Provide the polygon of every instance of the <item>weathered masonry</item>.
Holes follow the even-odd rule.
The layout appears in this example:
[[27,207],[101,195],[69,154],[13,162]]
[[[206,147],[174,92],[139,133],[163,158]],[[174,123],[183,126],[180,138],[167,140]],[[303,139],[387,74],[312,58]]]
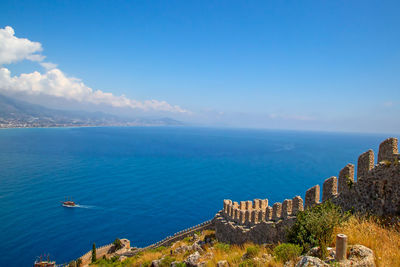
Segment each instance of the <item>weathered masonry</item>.
[[[379,145],[378,162],[375,166],[374,152],[369,150],[359,156],[357,164],[357,177],[355,181],[355,164],[348,164],[339,172],[338,177],[332,176],[324,181],[322,189],[322,202],[329,200],[347,210],[352,210],[362,213],[367,213],[379,215],[400,215],[400,168],[398,146],[398,140],[394,138],[388,138]],[[223,200],[223,208],[214,218],[216,237],[223,242],[240,244],[249,241],[256,243],[270,243],[285,240],[285,229],[293,224],[298,212],[321,203],[320,186],[316,185],[306,191],[303,206],[303,199],[299,196],[284,200],[282,203],[278,202],[269,207],[268,199],[256,199],[252,201],[245,201],[235,202],[228,200]]]

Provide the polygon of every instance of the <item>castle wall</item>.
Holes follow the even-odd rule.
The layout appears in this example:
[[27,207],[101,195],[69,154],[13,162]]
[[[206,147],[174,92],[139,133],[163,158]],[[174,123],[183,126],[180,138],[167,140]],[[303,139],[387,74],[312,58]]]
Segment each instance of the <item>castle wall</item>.
[[[400,215],[400,167],[398,149],[398,142],[396,138],[388,138],[379,145],[378,164],[374,166],[374,152],[369,150],[359,156],[357,168],[357,180],[354,180],[355,166],[349,163],[338,173],[338,179],[334,176],[326,179],[323,184],[322,195],[322,202],[329,200],[347,210],[351,210],[362,213],[381,215]],[[236,219],[231,215],[233,206],[235,202],[224,200],[224,209],[219,212],[214,219],[217,239],[223,242],[239,244],[246,242],[265,243],[285,242],[286,229],[294,223],[297,213],[320,203],[320,185],[315,185],[306,191],[303,209],[303,199],[299,196],[279,202],[274,203],[272,207],[268,206],[268,200],[255,199],[254,201],[240,201],[240,218]]]

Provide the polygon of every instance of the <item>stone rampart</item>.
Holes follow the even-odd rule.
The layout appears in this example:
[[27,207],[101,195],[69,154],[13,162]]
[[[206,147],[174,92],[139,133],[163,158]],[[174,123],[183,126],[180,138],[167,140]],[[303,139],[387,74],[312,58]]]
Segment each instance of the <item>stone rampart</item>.
[[[356,212],[380,215],[400,215],[400,167],[398,149],[398,140],[394,138],[388,138],[379,145],[378,164],[374,165],[374,152],[369,150],[359,156],[357,167],[357,180],[355,180],[355,166],[349,163],[338,173],[338,179],[334,176],[326,179],[323,184],[322,197],[322,202],[329,200],[347,210],[352,210]],[[286,228],[293,224],[299,211],[303,211],[303,200],[299,195],[291,199],[287,199],[282,202],[273,203],[272,207],[268,206],[268,200],[240,201],[240,207],[236,201],[224,200],[224,208],[214,218],[215,223],[216,237],[222,242],[241,244],[245,242],[264,243],[272,243],[285,241]],[[320,204],[320,185],[315,185],[306,191],[304,205],[304,209]]]

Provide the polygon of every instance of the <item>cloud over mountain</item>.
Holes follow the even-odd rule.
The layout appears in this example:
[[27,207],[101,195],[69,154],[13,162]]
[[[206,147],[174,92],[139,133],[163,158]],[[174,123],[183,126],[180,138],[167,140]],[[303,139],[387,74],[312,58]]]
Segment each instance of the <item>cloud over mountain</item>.
[[81,103],[102,104],[119,108],[127,108],[138,109],[144,111],[163,111],[177,113],[189,113],[188,111],[176,105],[172,105],[164,101],[154,100],[138,101],[127,97],[123,95],[117,96],[111,93],[93,89],[86,85],[78,78],[68,76],[59,69],[55,64],[43,61],[45,57],[41,53],[43,49],[41,44],[37,42],[33,42],[27,39],[16,37],[12,27],[8,26],[0,30],[0,66],[24,60],[38,61],[46,70],[45,74],[37,71],[30,73],[24,73],[17,76],[12,76],[10,70],[4,67],[0,67],[0,90],[11,93],[23,93],[29,95],[43,95],[61,98],[76,101]]

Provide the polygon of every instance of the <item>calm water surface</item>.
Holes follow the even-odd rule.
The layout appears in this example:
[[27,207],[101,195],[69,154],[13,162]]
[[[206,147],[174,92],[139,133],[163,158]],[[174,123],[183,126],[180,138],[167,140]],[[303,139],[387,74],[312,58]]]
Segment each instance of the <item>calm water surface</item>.
[[[0,131],[0,252],[0,266],[31,266],[36,256],[46,253],[61,263],[74,259],[90,250],[93,242],[100,246],[111,242],[117,237],[130,239],[133,246],[145,246],[185,228],[212,218],[222,206],[222,199],[244,200],[256,198],[268,198],[271,203],[298,195],[303,196],[308,188],[335,174],[349,162],[356,162],[358,155],[370,148],[375,150],[386,135],[372,135],[302,132],[192,128],[168,128],[150,127],[114,128],[105,128],[4,129]],[[65,196],[70,196],[82,206],[78,208],[65,208],[60,205]]]

